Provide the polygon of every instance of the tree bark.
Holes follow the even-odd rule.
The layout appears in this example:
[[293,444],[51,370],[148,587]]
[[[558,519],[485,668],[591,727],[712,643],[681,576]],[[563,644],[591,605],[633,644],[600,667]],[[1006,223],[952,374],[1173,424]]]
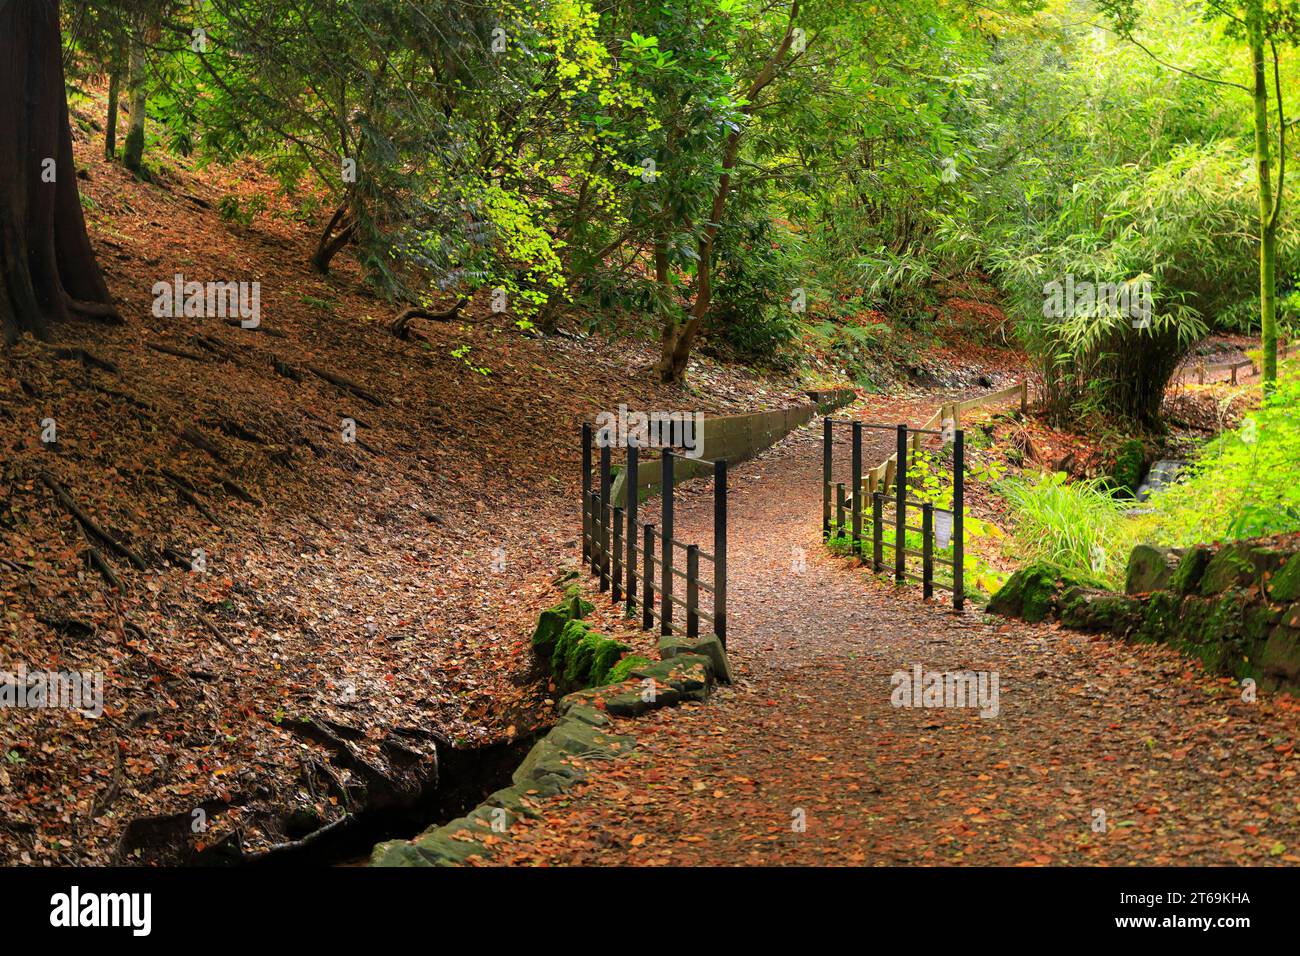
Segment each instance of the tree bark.
[[126,168],[138,176],[142,173],[145,135],[145,116],[147,104],[145,61],[145,26],[143,17],[139,17],[133,25],[130,43],[128,78],[128,89],[130,100],[129,128],[125,143],[123,161]]
[[0,120],[0,332],[8,345],[25,332],[48,340],[50,322],[67,319],[71,312],[120,322],[91,247],[79,198],[63,72],[58,0],[11,0],[0,5]]
[[[742,130],[736,129],[727,137],[718,185],[715,192],[708,223],[699,239],[695,297],[689,319],[679,326],[670,316],[665,318],[660,359],[655,369],[664,383],[679,383],[683,381],[693,345],[711,306],[712,286],[712,268],[715,245],[731,186],[731,177],[738,160]],[[801,4],[796,0],[791,4],[785,33],[780,43],[746,91],[743,112],[752,116],[755,99],[775,78],[794,41],[794,26]]]
[[115,159],[116,151],[117,128],[119,112],[119,101],[121,90],[121,68],[115,63],[112,68],[110,75],[104,146],[104,157],[106,162],[111,162]]
[[335,256],[352,238],[355,233],[357,225],[356,218],[349,213],[349,200],[345,199],[343,203],[337,208],[319,238],[317,247],[311,259],[312,269],[323,275],[328,274],[332,260]]
[[[1263,13],[1256,8],[1248,22],[1253,81],[1255,153],[1260,220],[1260,249],[1259,256],[1262,369],[1263,386],[1266,394],[1274,388],[1277,376],[1276,269],[1278,221],[1280,217],[1285,168],[1285,117],[1282,112],[1282,91],[1278,88],[1279,160],[1279,178],[1276,201],[1273,191],[1268,123],[1269,93],[1266,69]],[[1274,65],[1275,79],[1279,79],[1276,57],[1274,49]]]

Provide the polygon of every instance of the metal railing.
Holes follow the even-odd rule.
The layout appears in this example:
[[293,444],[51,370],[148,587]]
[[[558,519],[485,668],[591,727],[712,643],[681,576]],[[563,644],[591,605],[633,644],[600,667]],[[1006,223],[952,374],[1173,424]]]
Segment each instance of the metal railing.
[[[698,544],[681,541],[674,536],[674,463],[676,459],[691,460],[665,448],[660,457],[662,499],[660,524],[638,524],[640,448],[630,442],[626,447],[626,507],[612,505],[612,447],[608,440],[598,440],[592,424],[582,425],[583,468],[583,561],[598,579],[600,592],[610,592],[612,604],[624,603],[626,615],[635,616],[639,604],[641,628],[652,631],[658,623],[660,635],[681,634],[698,637],[701,619],[708,623],[725,648],[726,643],[727,543],[727,460],[713,461],[713,552],[703,551]],[[599,449],[598,486],[593,487],[593,451]],[[674,623],[674,607],[685,612],[684,628]],[[684,580],[685,598],[676,596],[675,579]],[[712,566],[712,576],[701,575],[701,561]],[[709,611],[701,605],[701,592],[710,595]],[[684,551],[684,569],[675,557]]]
[[[910,461],[919,450],[918,437],[926,435],[946,437],[944,432],[927,429],[909,429],[906,424],[890,425],[823,418],[823,499],[822,530],[824,539],[841,538],[849,531],[849,551],[860,560],[864,560],[864,502],[870,500],[871,563],[876,573],[883,569],[883,552],[887,547],[893,550],[895,583],[901,585],[908,579],[922,584],[924,598],[931,598],[935,588],[950,589],[955,610],[964,606],[964,499],[965,495],[964,432],[960,429],[951,430],[953,450],[953,500],[951,510],[909,498],[908,474]],[[863,474],[863,429],[896,430],[897,450],[886,462]],[[833,481],[833,427],[846,425],[852,428],[851,477],[847,492],[844,482]],[[935,544],[945,547],[939,525],[946,525],[953,550],[951,560],[935,556]],[[935,565],[949,566],[952,574],[951,587],[935,581]],[[907,531],[921,535],[921,549],[907,547]],[[908,508],[921,513],[921,526],[908,526]],[[910,556],[921,561],[921,575],[910,572],[907,561]],[[885,517],[885,504],[893,505],[892,521]],[[893,528],[892,543],[885,538],[886,526]],[[892,485],[893,495],[886,492]]]

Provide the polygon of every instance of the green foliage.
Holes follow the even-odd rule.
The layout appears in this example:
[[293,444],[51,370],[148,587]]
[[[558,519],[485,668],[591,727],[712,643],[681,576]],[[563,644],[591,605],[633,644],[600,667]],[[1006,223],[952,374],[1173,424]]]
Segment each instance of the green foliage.
[[998,484],[997,490],[1015,511],[1012,541],[1016,558],[1028,561],[1040,561],[1076,574],[1091,575],[1117,586],[1122,581],[1127,559],[1128,542],[1122,533],[1124,504],[1112,497],[1104,480],[1069,482],[1064,473],[1049,473],[1033,479],[1008,478]]
[[1151,500],[1157,514],[1143,519],[1142,532],[1159,543],[1176,546],[1220,540],[1231,540],[1300,530],[1300,484],[1296,480],[1295,467],[1300,458],[1300,379],[1294,361],[1284,363],[1277,391],[1244,419],[1238,428],[1209,443],[1199,455],[1189,475]]

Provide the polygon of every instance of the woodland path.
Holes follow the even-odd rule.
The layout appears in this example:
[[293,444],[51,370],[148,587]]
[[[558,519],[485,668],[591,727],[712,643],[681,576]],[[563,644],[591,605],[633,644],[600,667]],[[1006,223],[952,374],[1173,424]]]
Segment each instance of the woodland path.
[[[1167,648],[1140,646],[985,616],[976,606],[959,615],[942,603],[925,605],[911,585],[900,593],[849,560],[829,555],[820,544],[820,427],[814,423],[763,456],[732,471],[730,507],[730,653],[737,683],[716,692],[707,704],[664,709],[617,725],[639,741],[632,756],[597,768],[588,784],[544,806],[542,820],[524,820],[490,858],[491,864],[714,864],[1219,864],[1300,862],[1300,794],[1295,787],[1297,708],[1290,698],[1261,694],[1258,703],[1242,702],[1239,690]],[[983,720],[975,709],[891,707],[891,674],[916,663],[928,671],[998,671],[1001,712]],[[695,540],[708,540],[710,509],[704,496],[679,505],[678,528]],[[872,420],[921,422],[935,400],[911,406],[873,404],[849,411]],[[893,434],[882,433],[865,460],[882,460]],[[1105,812],[1106,833],[1093,832],[1097,809]],[[804,551],[806,571],[794,572],[796,548]],[[793,826],[799,810],[807,824],[801,833]]]

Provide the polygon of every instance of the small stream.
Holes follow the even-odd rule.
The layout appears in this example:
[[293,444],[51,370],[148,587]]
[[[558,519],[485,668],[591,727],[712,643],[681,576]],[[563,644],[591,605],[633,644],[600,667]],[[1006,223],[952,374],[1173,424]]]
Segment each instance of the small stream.
[[511,776],[538,737],[549,728],[541,728],[537,733],[514,741],[472,749],[439,751],[438,783],[411,806],[359,812],[347,825],[325,834],[303,847],[280,851],[264,859],[249,861],[243,865],[262,867],[291,866],[366,866],[373,846],[388,839],[409,839],[431,827],[437,826],[463,815],[477,806],[492,792],[510,785]]

